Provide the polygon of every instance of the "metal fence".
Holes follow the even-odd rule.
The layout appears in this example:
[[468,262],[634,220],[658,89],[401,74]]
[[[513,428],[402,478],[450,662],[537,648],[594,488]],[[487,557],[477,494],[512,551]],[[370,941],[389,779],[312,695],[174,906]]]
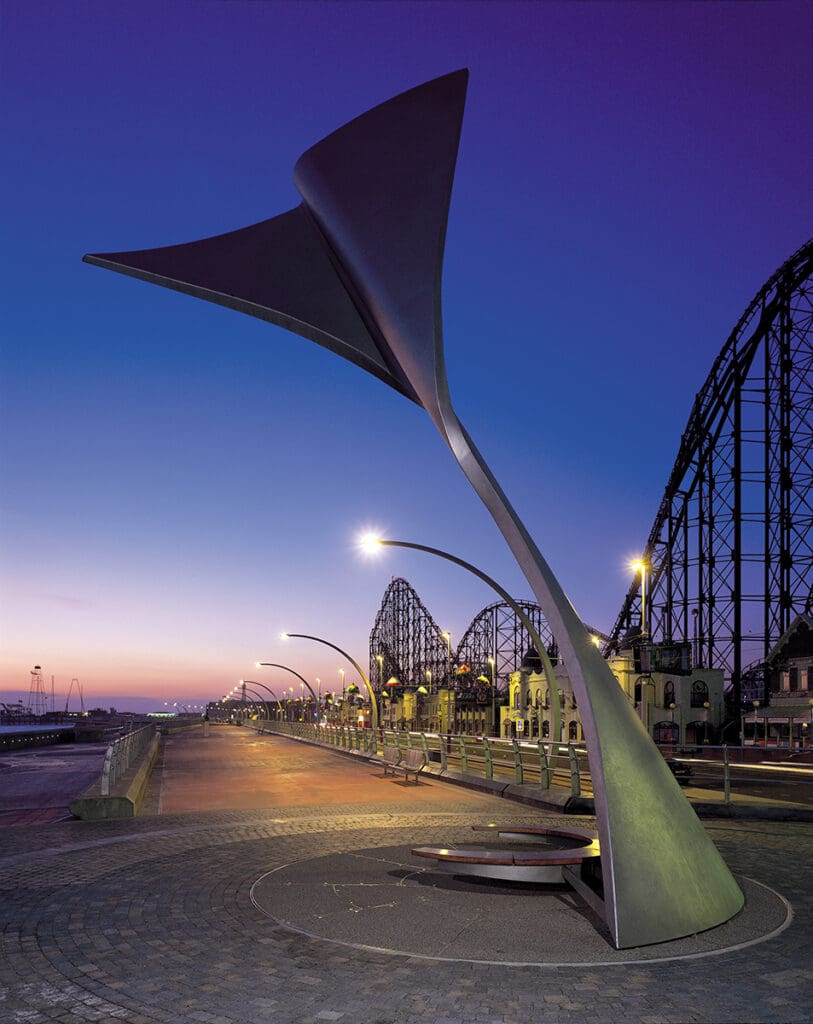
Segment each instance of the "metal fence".
[[[586,747],[580,745],[494,739],[469,736],[363,729],[352,726],[334,726],[261,720],[248,723],[262,731],[272,731],[305,739],[318,744],[354,751],[373,757],[382,754],[385,746],[423,750],[429,762],[437,764],[442,771],[517,784],[530,784],[546,790],[552,787],[567,788],[573,796],[591,797],[593,792]],[[753,747],[703,745],[695,747],[660,746],[661,751],[687,794],[695,802],[728,803],[742,801],[757,803],[768,800],[813,807],[813,751],[801,752],[770,763],[759,761]]]
[[553,786],[569,788],[572,796],[592,796],[586,748],[582,746],[540,741],[536,743],[458,735],[449,736],[400,731],[361,729],[351,726],[335,726],[260,720],[248,722],[260,731],[275,732],[304,739],[323,745],[359,752],[372,757],[382,754],[385,747],[396,747],[402,752],[411,749],[423,750],[428,762],[438,764],[441,770],[514,784],[533,784],[545,791]]
[[727,745],[719,746],[703,744],[675,746],[660,745],[661,752],[667,760],[678,761],[689,769],[689,776],[683,782],[690,789],[693,800],[710,799],[727,803],[740,800],[746,800],[757,803],[768,800],[813,806],[813,751],[782,748],[757,748],[750,745],[743,746]]
[[132,764],[139,760],[145,753],[156,733],[156,726],[152,724],[133,731],[111,743],[106,750],[102,771],[101,782],[101,796],[109,796],[111,789]]

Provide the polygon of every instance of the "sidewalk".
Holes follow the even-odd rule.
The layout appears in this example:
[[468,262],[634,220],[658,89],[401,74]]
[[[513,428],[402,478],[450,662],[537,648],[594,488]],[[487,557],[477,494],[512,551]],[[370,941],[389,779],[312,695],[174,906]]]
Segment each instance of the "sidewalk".
[[[559,813],[593,814],[593,797],[573,797],[570,788],[556,785],[544,790],[534,784],[517,784],[505,778],[486,779],[472,774],[465,775],[452,771],[443,771],[438,763],[430,762],[424,770],[423,778],[433,777],[444,783],[459,786],[471,791],[481,792],[544,810]],[[734,786],[727,802],[722,788],[714,789],[686,786],[681,789],[700,818],[732,818],[762,820],[813,822],[813,808],[806,804],[781,799],[739,793]],[[297,737],[292,740],[323,751],[331,755],[366,761],[369,756],[361,751],[322,745]]]
[[410,846],[472,840],[471,824],[508,821],[590,826],[591,819],[560,815],[425,777],[418,786],[387,777],[367,762],[277,736],[226,727],[169,738],[149,790],[145,816],[120,821],[70,822],[0,831],[0,1018],[4,1024],[78,1024],[81,1020],[138,1024],[498,1024],[686,1024],[800,1024],[808,1020],[813,958],[813,910],[809,882],[813,825],[805,822],[709,821],[705,825],[746,892],[747,909],[731,922],[695,938],[620,953],[611,947],[590,912],[569,889],[545,893],[531,888],[457,880],[410,856]]

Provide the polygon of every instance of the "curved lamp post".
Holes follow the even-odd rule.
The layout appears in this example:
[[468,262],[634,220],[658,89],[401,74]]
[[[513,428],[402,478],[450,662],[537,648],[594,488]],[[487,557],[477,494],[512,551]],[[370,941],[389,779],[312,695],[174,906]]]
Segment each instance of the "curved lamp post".
[[[468,79],[465,68],[421,84],[358,116],[307,150],[296,163],[293,178],[302,198],[300,206],[251,226],[195,242],[148,250],[86,254],[85,261],[223,305],[298,333],[363,368],[425,410],[504,537],[526,577],[562,652],[579,706],[593,779],[603,882],[602,912],[617,948],[663,942],[708,929],[733,917],[744,905],[744,895],[622,691],[545,559],[457,416],[451,401],[443,352],[441,298],[443,252]],[[578,382],[570,386],[577,403]]]
[[[259,703],[260,707],[266,715],[270,715],[270,708],[269,701],[265,698],[256,690],[246,685],[245,688],[246,692],[250,692]],[[256,703],[253,699],[252,702],[256,708]]]
[[284,632],[280,634],[280,639],[298,638],[307,639],[324,645],[336,651],[350,662],[358,673],[364,683],[371,701],[371,724],[374,731],[378,729],[378,711],[376,697],[368,677],[359,664],[345,651],[336,645],[324,639],[309,635]]
[[[249,700],[246,695],[247,688],[246,681],[241,680],[224,699],[228,701],[238,701],[241,705],[252,706],[256,711],[257,705],[253,697]],[[267,702],[258,692],[251,690],[254,695],[267,710]],[[239,692],[239,696],[235,695]]]
[[[552,665],[546,648],[530,618],[504,588],[479,568],[452,554],[439,549],[416,543],[372,537],[364,537],[361,542],[365,550],[372,551],[379,547],[395,547],[419,551],[440,557],[470,572],[491,587],[515,613],[529,634],[543,665],[551,700],[552,733],[557,743],[561,742],[561,710],[559,693]],[[496,661],[492,667],[492,684],[495,690]]]
[[318,705],[319,699],[308,681],[301,675],[290,667],[276,663],[255,662],[255,667],[273,667],[287,671],[297,677],[300,681],[309,691]]
[[243,685],[250,686],[253,688],[259,688],[267,692],[276,701],[278,708],[281,708],[281,701],[272,689],[254,680],[242,680],[239,682]]

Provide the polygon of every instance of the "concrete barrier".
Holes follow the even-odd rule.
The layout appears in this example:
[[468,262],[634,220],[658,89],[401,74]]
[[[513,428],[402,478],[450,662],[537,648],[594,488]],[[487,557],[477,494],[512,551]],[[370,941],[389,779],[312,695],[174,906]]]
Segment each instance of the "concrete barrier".
[[136,816],[143,802],[152,769],[160,749],[161,737],[157,733],[153,738],[143,757],[127,771],[111,788],[110,795],[101,796],[101,778],[81,793],[70,805],[70,811],[74,816],[83,820],[96,820],[112,818],[124,818]]

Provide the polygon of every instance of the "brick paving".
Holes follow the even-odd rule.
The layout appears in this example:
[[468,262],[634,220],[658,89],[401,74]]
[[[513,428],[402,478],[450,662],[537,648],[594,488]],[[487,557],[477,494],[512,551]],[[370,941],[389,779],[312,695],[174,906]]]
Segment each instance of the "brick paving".
[[[793,906],[792,924],[769,941],[695,960],[568,967],[490,965],[421,959],[340,945],[284,928],[251,900],[252,885],[274,868],[357,851],[407,844],[490,820],[575,822],[429,779],[418,787],[383,778],[368,765],[277,737],[256,737],[241,729],[214,730],[207,741],[194,734],[169,740],[147,804],[148,815],[126,821],[64,822],[0,830],[0,1021],[4,1024],[93,1021],[188,1024],[320,1024],[333,1021],[377,1024],[526,1024],[530,1021],[595,1024],[625,1020],[649,1024],[696,1022],[810,1022],[812,976],[810,857],[813,826],[805,822],[707,821],[706,826],[734,872],[776,889]],[[500,915],[497,895],[494,911],[471,926],[511,935],[512,920]]]

